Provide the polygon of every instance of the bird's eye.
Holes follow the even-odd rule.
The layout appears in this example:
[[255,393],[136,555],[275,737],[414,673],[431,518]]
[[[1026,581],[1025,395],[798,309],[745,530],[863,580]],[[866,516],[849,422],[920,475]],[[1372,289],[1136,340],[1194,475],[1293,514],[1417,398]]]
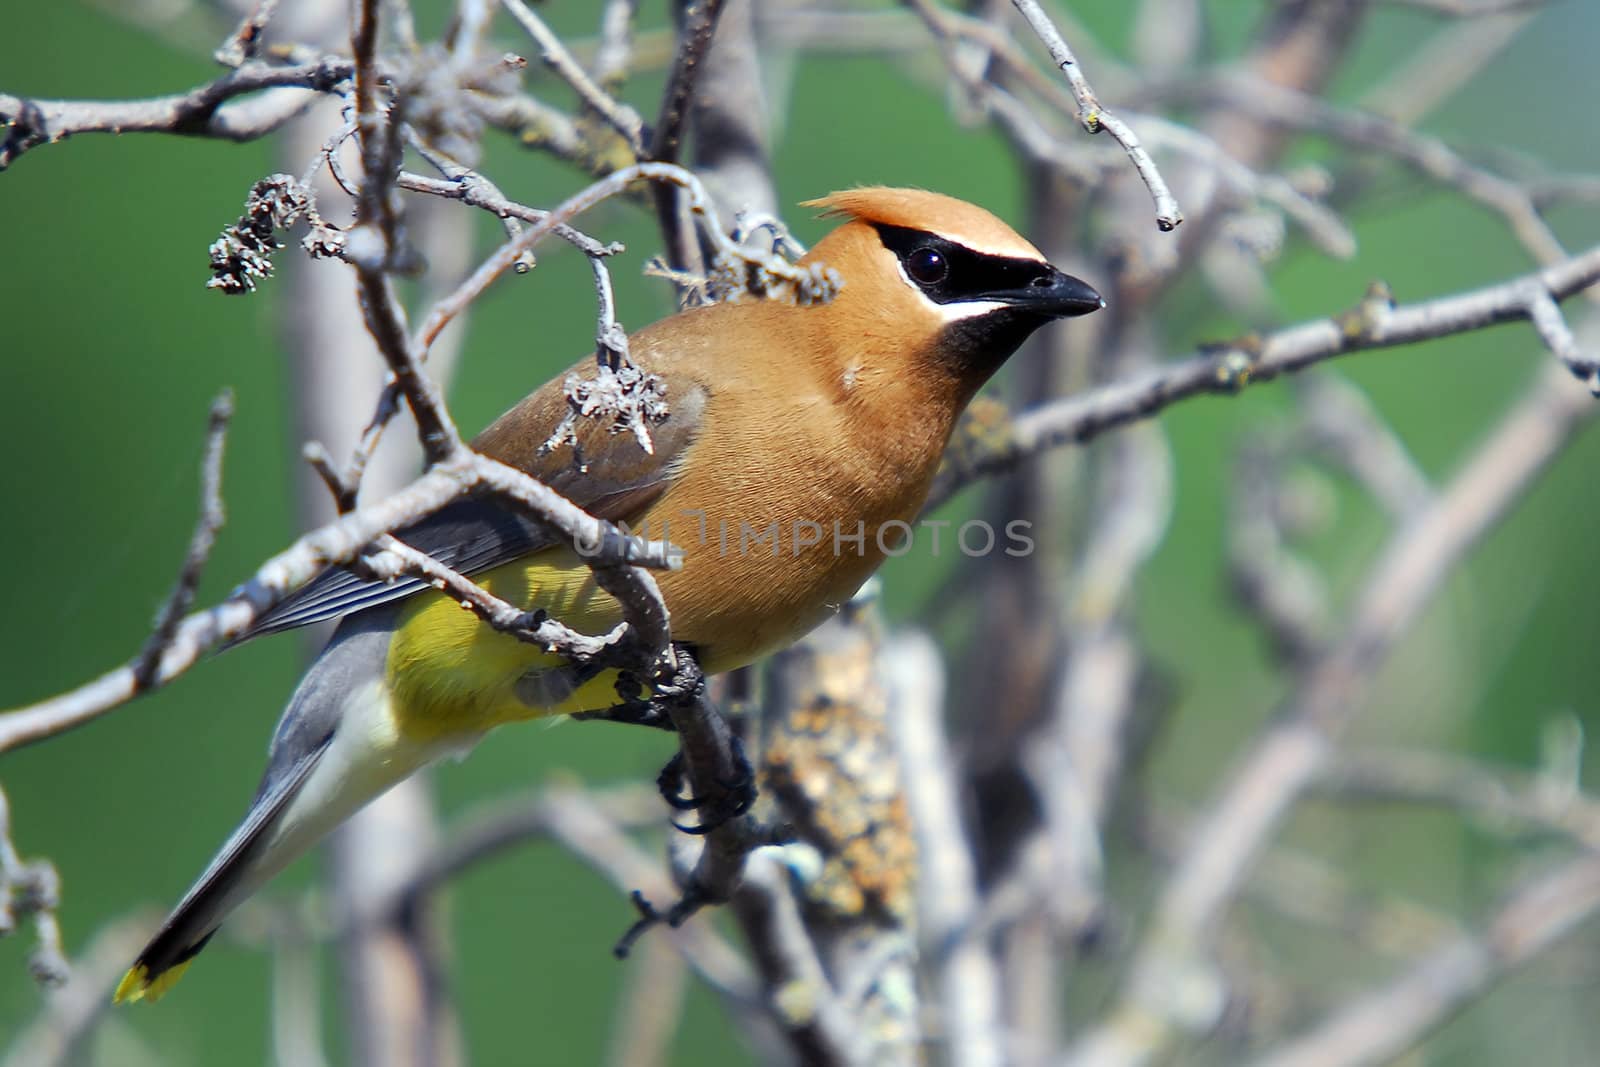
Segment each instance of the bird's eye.
[[938,284],[946,279],[949,273],[949,264],[945,257],[936,249],[929,247],[921,247],[912,252],[906,259],[906,269],[911,278],[919,284],[925,286]]

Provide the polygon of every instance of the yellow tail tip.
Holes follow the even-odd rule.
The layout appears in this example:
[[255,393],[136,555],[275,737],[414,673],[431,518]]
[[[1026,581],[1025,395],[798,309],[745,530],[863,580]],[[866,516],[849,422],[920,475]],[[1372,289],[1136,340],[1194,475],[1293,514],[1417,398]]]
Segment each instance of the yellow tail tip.
[[116,1004],[144,1001],[153,1003],[159,1000],[174,986],[191,964],[193,960],[186,960],[151,978],[146,964],[136,964],[123,976],[114,993],[113,999]]

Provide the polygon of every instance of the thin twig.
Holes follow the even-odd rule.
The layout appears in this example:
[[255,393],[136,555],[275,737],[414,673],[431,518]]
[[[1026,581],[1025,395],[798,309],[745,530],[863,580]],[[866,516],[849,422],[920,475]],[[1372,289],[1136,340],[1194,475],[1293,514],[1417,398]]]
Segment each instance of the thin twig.
[[[723,0],[697,0],[680,6],[681,24],[679,28],[678,44],[649,147],[650,158],[659,163],[675,164],[679,161],[689,112],[704,61],[710,49],[723,6]],[[667,264],[671,269],[697,275],[706,274],[700,248],[695,239],[693,220],[689,217],[678,188],[658,184],[653,190],[659,225],[663,234]]]
[[695,0],[685,6],[679,45],[663,96],[660,110],[649,148],[652,161],[675,164],[680,157],[684,131],[702,62],[711,45],[722,8],[722,0]]
[[684,168],[669,164],[641,163],[617,171],[576,193],[515,239],[507,242],[444,300],[435,305],[417,331],[416,348],[423,352],[461,309],[469,305],[525,251],[532,248],[561,225],[602,202],[625,193],[633,183],[642,180],[672,184],[688,192],[688,210],[700,220],[703,232],[721,254],[759,270],[779,292],[786,290],[800,303],[829,299],[838,281],[834,274],[803,271],[776,255],[765,254],[731,241],[700,181]]
[[1388,156],[1428,177],[1457,190],[1501,215],[1518,240],[1540,264],[1548,266],[1562,260],[1567,254],[1539,212],[1529,189],[1469,161],[1439,138],[1419,132],[1386,116],[1342,108],[1315,96],[1244,75],[1233,74],[1155,87],[1153,96],[1181,95],[1187,102],[1208,101],[1243,116],[1275,126],[1314,133]]
[[853,1067],[866,1064],[866,1042],[819,958],[814,937],[802,917],[790,887],[788,872],[775,857],[764,853],[750,858],[734,904],[755,954],[765,988],[774,991],[772,1010],[799,1062],[817,1067]]
[[1454,97],[1466,86],[1481,77],[1534,17],[1533,7],[1512,17],[1461,20],[1438,31],[1391,69],[1359,98],[1356,105],[1362,110],[1377,113],[1405,123],[1416,123]]
[[590,167],[594,166],[593,150],[588,140],[581,134],[577,123],[571,116],[548,104],[524,93],[507,94],[503,96],[474,93],[466,97],[466,102],[473,112],[491,126],[511,134],[519,144],[551,154],[560,159]]
[[690,989],[687,969],[679,951],[664,940],[650,939],[633,956],[627,975],[622,977],[612,1018],[605,1062],[610,1067],[668,1067],[673,1040],[686,1017],[685,1002]]
[[[458,201],[486,211],[498,219],[520,219],[524,222],[543,222],[550,213],[510,200],[489,179],[444,157],[437,157],[440,168],[450,181],[440,181],[402,170],[394,184],[402,189]],[[549,231],[587,256],[613,256],[623,250],[617,242],[606,243],[563,224]],[[507,227],[507,238],[521,237],[522,227],[513,230]]]
[[460,875],[522,844],[552,836],[561,814],[573,810],[571,805],[581,803],[618,830],[634,830],[661,825],[661,804],[657,789],[647,785],[630,785],[579,791],[568,785],[552,785],[534,794],[501,797],[461,817],[450,833],[442,835],[425,862],[413,872],[411,880],[398,890],[388,906],[395,911],[407,910],[415,897],[439,891]]
[[3,789],[0,789],[0,937],[14,932],[19,921],[31,920],[34,927],[37,943],[30,957],[29,968],[35,980],[44,985],[59,985],[68,980],[70,970],[63,946],[57,911],[60,901],[60,877],[53,864],[46,860],[23,861],[13,842],[9,803]]
[[609,94],[617,91],[626,77],[633,53],[633,24],[637,14],[638,0],[606,0],[601,13],[599,39],[592,66],[595,81]]
[[642,158],[644,154],[643,124],[638,114],[630,107],[617,101],[591,79],[557,35],[521,0],[502,0],[503,5],[539,46],[544,63],[577,92],[584,105],[598,115],[620,135],[636,158]]
[[1085,130],[1092,134],[1105,130],[1123,147],[1155,202],[1157,226],[1163,231],[1172,231],[1183,221],[1183,214],[1155,164],[1127,124],[1108,111],[1101,103],[1082,72],[1077,60],[1056,26],[1035,0],[1013,0],[1015,6],[1048,49],[1053,61],[1066,77],[1078,105],[1078,118]]
[[[447,43],[451,49],[453,61],[463,67],[471,64],[489,32],[493,17],[493,5],[491,0],[460,0],[456,5],[456,16],[450,28],[450,33]],[[415,48],[415,32],[413,28],[408,35],[412,38],[411,48]]]
[[699,827],[677,826],[698,842],[684,847],[683,891],[666,911],[658,910],[645,895],[634,894],[641,918],[628,929],[613,950],[619,958],[625,957],[640,936],[659,924],[676,928],[706,906],[728,903],[741,887],[751,853],[766,845],[788,843],[786,828],[765,826],[748,812],[755,790],[751,769],[731,728],[707,696],[704,676],[691,653],[681,648],[674,651],[671,676],[656,679],[651,702],[666,712],[679,739],[682,778],[693,794]]
[[214,545],[217,534],[226,520],[222,492],[222,465],[227,429],[234,412],[232,390],[225,390],[212,402],[201,469],[201,507],[187,552],[174,588],[160,611],[153,632],[134,669],[137,685],[148,685],[167,645],[171,642],[181,621],[191,608],[201,577]]
[[[394,576],[409,574],[422,578],[477,615],[492,627],[525,642],[580,662],[604,666],[629,662],[638,655],[628,642],[634,631],[621,624],[599,638],[580,633],[539,611],[525,611],[496,596],[464,575],[388,535],[375,542],[375,548],[396,558],[402,565]],[[376,570],[378,576],[391,577]]]
[[266,28],[277,8],[278,0],[257,0],[235,30],[216,50],[213,57],[222,65],[235,68],[256,57]]
[[[672,893],[672,885],[658,859],[646,856],[622,831],[617,819],[576,789],[557,787],[544,790],[547,832],[616,887],[625,891],[642,887],[644,893],[661,899]],[[688,921],[665,932],[704,981],[732,1007],[747,1011],[759,1006],[759,983],[742,956],[707,922]]]
[[1303,417],[1299,435],[1312,452],[1346,472],[1396,520],[1406,520],[1429,501],[1433,492],[1429,478],[1394,429],[1377,410],[1362,390],[1345,378],[1330,371],[1298,377],[1296,395]]
[[[491,213],[505,221],[509,240],[517,240],[524,232],[513,220],[542,223],[550,213],[507,200],[496,186],[480,174],[430,149],[422,153],[451,180],[442,181],[402,171],[396,178],[396,186],[402,189],[458,200]],[[344,472],[337,471],[327,453],[316,442],[306,445],[306,458],[328,484],[343,512],[352,509],[363,472],[387,425],[399,411],[400,390],[396,380],[391,376]],[[605,244],[565,224],[557,224],[549,232],[573,245],[593,260],[623,251],[620,243]],[[418,360],[423,359],[443,328],[442,322],[430,336],[417,335]],[[512,260],[512,269],[520,273],[534,262],[531,250],[525,249]]]
[[1193,129],[1153,116],[1141,116],[1138,121],[1152,143],[1189,156],[1211,168],[1226,185],[1243,195],[1257,198],[1278,208],[1299,226],[1324,253],[1339,259],[1350,259],[1356,252],[1356,238],[1335,211],[1305,194],[1282,176],[1258,173],[1227,154],[1215,141]]

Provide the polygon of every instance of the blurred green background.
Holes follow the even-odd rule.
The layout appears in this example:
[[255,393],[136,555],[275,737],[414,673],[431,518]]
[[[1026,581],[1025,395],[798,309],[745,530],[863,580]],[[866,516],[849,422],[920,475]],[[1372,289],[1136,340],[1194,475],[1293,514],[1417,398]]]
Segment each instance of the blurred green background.
[[[142,136],[86,136],[31,152],[0,178],[0,422],[7,610],[0,614],[0,708],[18,705],[81,683],[135,652],[172,580],[193,522],[200,441],[209,400],[226,385],[238,396],[225,473],[229,518],[201,595],[209,603],[295,535],[291,479],[300,475],[286,411],[278,283],[245,300],[206,291],[206,249],[257,178],[276,169],[270,147]],[[111,918],[170,905],[234,824],[254,787],[267,737],[296,678],[304,646],[278,637],[207,662],[177,684],[77,732],[0,759],[18,847],[56,862],[65,886],[61,919],[74,952]],[[1358,733],[1365,739],[1423,742],[1525,766],[1535,762],[1546,723],[1595,715],[1600,436],[1577,445],[1464,571],[1395,658]],[[1240,435],[1287,410],[1281,383],[1232,399],[1188,402],[1166,416],[1178,468],[1172,532],[1140,584],[1139,629],[1178,697],[1149,774],[1155,795],[1180,804],[1200,801],[1283,688],[1254,633],[1226,599],[1221,573],[1228,464]],[[472,872],[450,891],[455,986],[474,1063],[592,1063],[604,1052],[623,969],[607,949],[632,916],[629,904],[556,848],[535,844]],[[1021,182],[1000,138],[953,123],[941,94],[876,58],[801,57],[788,92],[775,165],[785,204],[854,183],[918,184],[969,197],[1017,221]],[[1497,280],[1529,266],[1500,223],[1479,208],[1400,181],[1354,213],[1360,255],[1340,264],[1293,244],[1275,274],[1279,315],[1289,321],[1346,308],[1379,276],[1405,301]],[[1560,170],[1600,172],[1594,48],[1600,41],[1600,6],[1573,0],[1543,10],[1500,61],[1425,124],[1452,142],[1524,151]],[[10,5],[0,37],[0,90],[27,95],[120,98],[181,90],[215,76],[194,24],[155,34],[90,5]],[[1546,358],[1526,328],[1505,329],[1345,361],[1428,471],[1441,477]],[[588,275],[580,259],[549,248],[534,276],[501,283],[476,309],[452,400],[459,423],[473,430],[593,344]],[[1351,819],[1310,804],[1290,834],[1369,885],[1472,916],[1489,902],[1527,850],[1507,850],[1443,817],[1364,809]],[[268,957],[222,937],[168,1001],[120,1012],[98,1038],[91,1063],[262,1063],[269,1037]],[[1568,954],[1461,1018],[1437,1040],[1438,1063],[1582,1062],[1598,1037],[1595,958]],[[668,740],[600,726],[507,731],[433,777],[446,816],[567,769],[592,782],[651,777],[669,753]],[[652,220],[623,205],[589,217],[587,230],[630,245],[616,275],[623,325],[635,329],[669,310],[669,293],[636,269],[655,248]],[[1391,6],[1373,15],[1334,94],[1351,100],[1411,51],[1438,22]],[[1312,550],[1341,594],[1386,532],[1383,518],[1337,483],[1338,520]],[[485,169],[512,198],[545,205],[580,187],[581,177],[493,139]],[[740,1047],[710,996],[695,993],[676,1046],[677,1063],[738,1062]],[[24,965],[31,933],[0,942],[0,1044],[41,1007]],[[1189,294],[1161,324],[1173,353],[1241,329]],[[890,613],[902,619],[926,604],[937,569],[914,553],[886,571]],[[1265,932],[1290,967],[1348,964],[1339,946]],[[1242,41],[1266,4],[1212,3],[1218,42]],[[1073,5],[1112,49],[1123,50],[1127,4]],[[1594,210],[1557,212],[1554,225],[1571,249],[1600,239]],[[545,4],[558,30],[588,34],[592,4]],[[628,97],[653,115],[659,75],[630,83]],[[1326,991],[1332,1001],[1363,972],[1346,965]],[[440,5],[422,4],[421,33],[437,34]],[[822,226],[796,211],[798,236],[814,241]],[[528,49],[502,18],[497,46]]]

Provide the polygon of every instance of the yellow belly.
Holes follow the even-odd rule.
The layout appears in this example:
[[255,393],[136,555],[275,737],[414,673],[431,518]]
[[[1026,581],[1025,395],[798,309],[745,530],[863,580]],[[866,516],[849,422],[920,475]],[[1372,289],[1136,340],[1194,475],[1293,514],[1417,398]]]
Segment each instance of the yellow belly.
[[[387,681],[399,730],[410,740],[429,741],[452,735],[475,735],[504,723],[607,708],[619,702],[614,669],[580,682],[564,658],[492,629],[447,595],[430,590],[409,600],[399,616],[387,659]],[[657,575],[675,639],[695,646],[707,675],[740,667],[794,641],[842,604],[882,559],[869,536],[866,552],[841,551],[827,540],[801,552],[687,540],[677,537],[686,555],[682,569]],[[549,550],[476,576],[478,583],[509,603],[528,610],[539,608],[582,634],[601,635],[622,621],[619,604],[596,584],[587,566],[570,549]]]
[[[450,597],[430,590],[411,599],[399,615],[385,669],[399,728],[409,737],[420,740],[448,735],[478,733],[507,722],[606,708],[617,703],[615,670],[606,672],[572,689],[567,661],[536,646],[494,630]],[[594,583],[591,572],[569,552],[552,550],[478,575],[477,582],[498,597],[519,606],[542,609],[582,633],[603,634],[622,619],[617,603]]]

